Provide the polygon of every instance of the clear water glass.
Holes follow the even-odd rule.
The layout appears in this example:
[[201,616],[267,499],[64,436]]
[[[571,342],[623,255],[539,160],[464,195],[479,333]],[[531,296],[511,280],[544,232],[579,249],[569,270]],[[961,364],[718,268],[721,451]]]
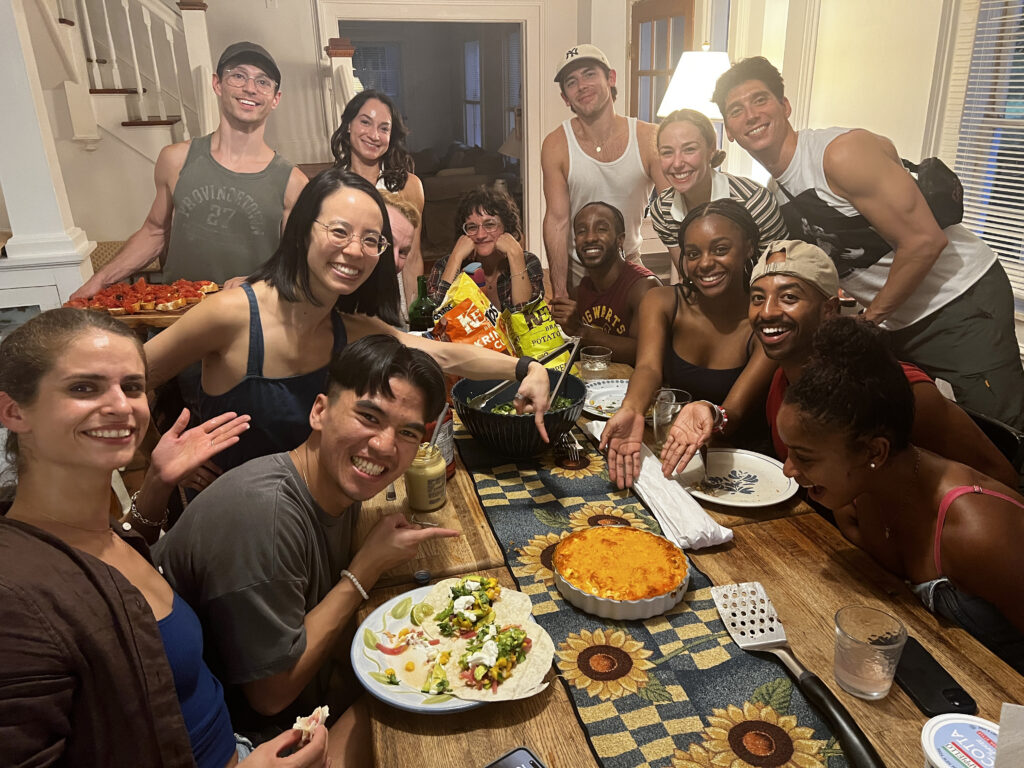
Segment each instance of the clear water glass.
[[685,405],[691,401],[691,395],[687,391],[671,388],[660,388],[655,398],[652,417],[655,441],[654,453],[659,456],[676,417]]
[[866,606],[853,605],[841,608],[835,615],[835,625],[836,637],[834,671],[836,681],[843,689],[857,697],[869,700],[881,699],[887,695],[891,687],[898,662],[907,638],[907,632],[902,622],[884,611]]

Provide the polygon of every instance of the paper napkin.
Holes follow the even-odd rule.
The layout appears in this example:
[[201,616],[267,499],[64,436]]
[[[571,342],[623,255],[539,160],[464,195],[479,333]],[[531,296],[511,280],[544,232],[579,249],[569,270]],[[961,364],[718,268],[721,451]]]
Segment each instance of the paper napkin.
[[[634,482],[634,491],[646,504],[661,526],[666,537],[684,549],[699,549],[724,543],[733,539],[732,531],[714,521],[694,499],[684,489],[677,480],[668,479],[663,476],[660,461],[645,444],[641,450],[642,462],[639,476]],[[606,422],[594,420],[581,426],[598,443]]]

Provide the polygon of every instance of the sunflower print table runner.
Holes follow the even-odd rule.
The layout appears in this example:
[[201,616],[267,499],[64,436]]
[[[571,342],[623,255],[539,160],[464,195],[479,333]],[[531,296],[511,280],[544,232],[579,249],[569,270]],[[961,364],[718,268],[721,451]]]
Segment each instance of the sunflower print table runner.
[[466,430],[457,426],[456,439],[461,456],[473,479],[478,496],[520,590],[531,596],[534,617],[550,633],[556,644],[555,663],[598,761],[608,768],[712,768],[843,768],[848,764],[824,720],[810,707],[778,661],[742,652],[730,639],[712,602],[708,577],[692,567],[690,588],[684,600],[667,614],[642,621],[617,622],[587,615],[564,601],[554,585],[551,560],[556,543],[575,530],[598,525],[632,526],[661,534],[658,523],[636,497],[611,485],[604,459],[579,432],[579,442],[587,447],[590,465],[569,470],[558,465],[550,451],[535,459],[506,463],[475,442]]

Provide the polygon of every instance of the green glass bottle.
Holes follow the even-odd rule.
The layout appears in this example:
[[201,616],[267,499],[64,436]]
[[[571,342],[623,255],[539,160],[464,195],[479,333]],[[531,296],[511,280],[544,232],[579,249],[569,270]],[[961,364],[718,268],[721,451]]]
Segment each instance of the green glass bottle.
[[426,282],[426,275],[419,275],[417,279],[417,297],[409,309],[409,322],[410,330],[415,332],[431,330],[434,326],[432,314],[437,304],[427,295]]

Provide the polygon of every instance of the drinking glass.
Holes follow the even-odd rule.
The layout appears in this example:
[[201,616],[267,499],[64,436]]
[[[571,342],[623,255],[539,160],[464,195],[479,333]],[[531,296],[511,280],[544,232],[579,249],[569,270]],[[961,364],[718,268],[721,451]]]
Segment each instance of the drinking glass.
[[874,700],[885,697],[890,690],[898,662],[907,638],[906,628],[898,619],[883,611],[866,606],[853,605],[841,608],[835,615],[836,638],[834,672],[837,683],[846,691],[860,698]]
[[601,346],[587,346],[580,349],[580,361],[582,372],[582,379],[589,380],[603,378],[606,371],[611,360],[612,352],[609,348]]
[[685,405],[691,401],[691,394],[683,390],[670,388],[660,388],[656,396],[653,407],[653,422],[655,442],[654,453],[659,456],[673,423],[676,417]]

